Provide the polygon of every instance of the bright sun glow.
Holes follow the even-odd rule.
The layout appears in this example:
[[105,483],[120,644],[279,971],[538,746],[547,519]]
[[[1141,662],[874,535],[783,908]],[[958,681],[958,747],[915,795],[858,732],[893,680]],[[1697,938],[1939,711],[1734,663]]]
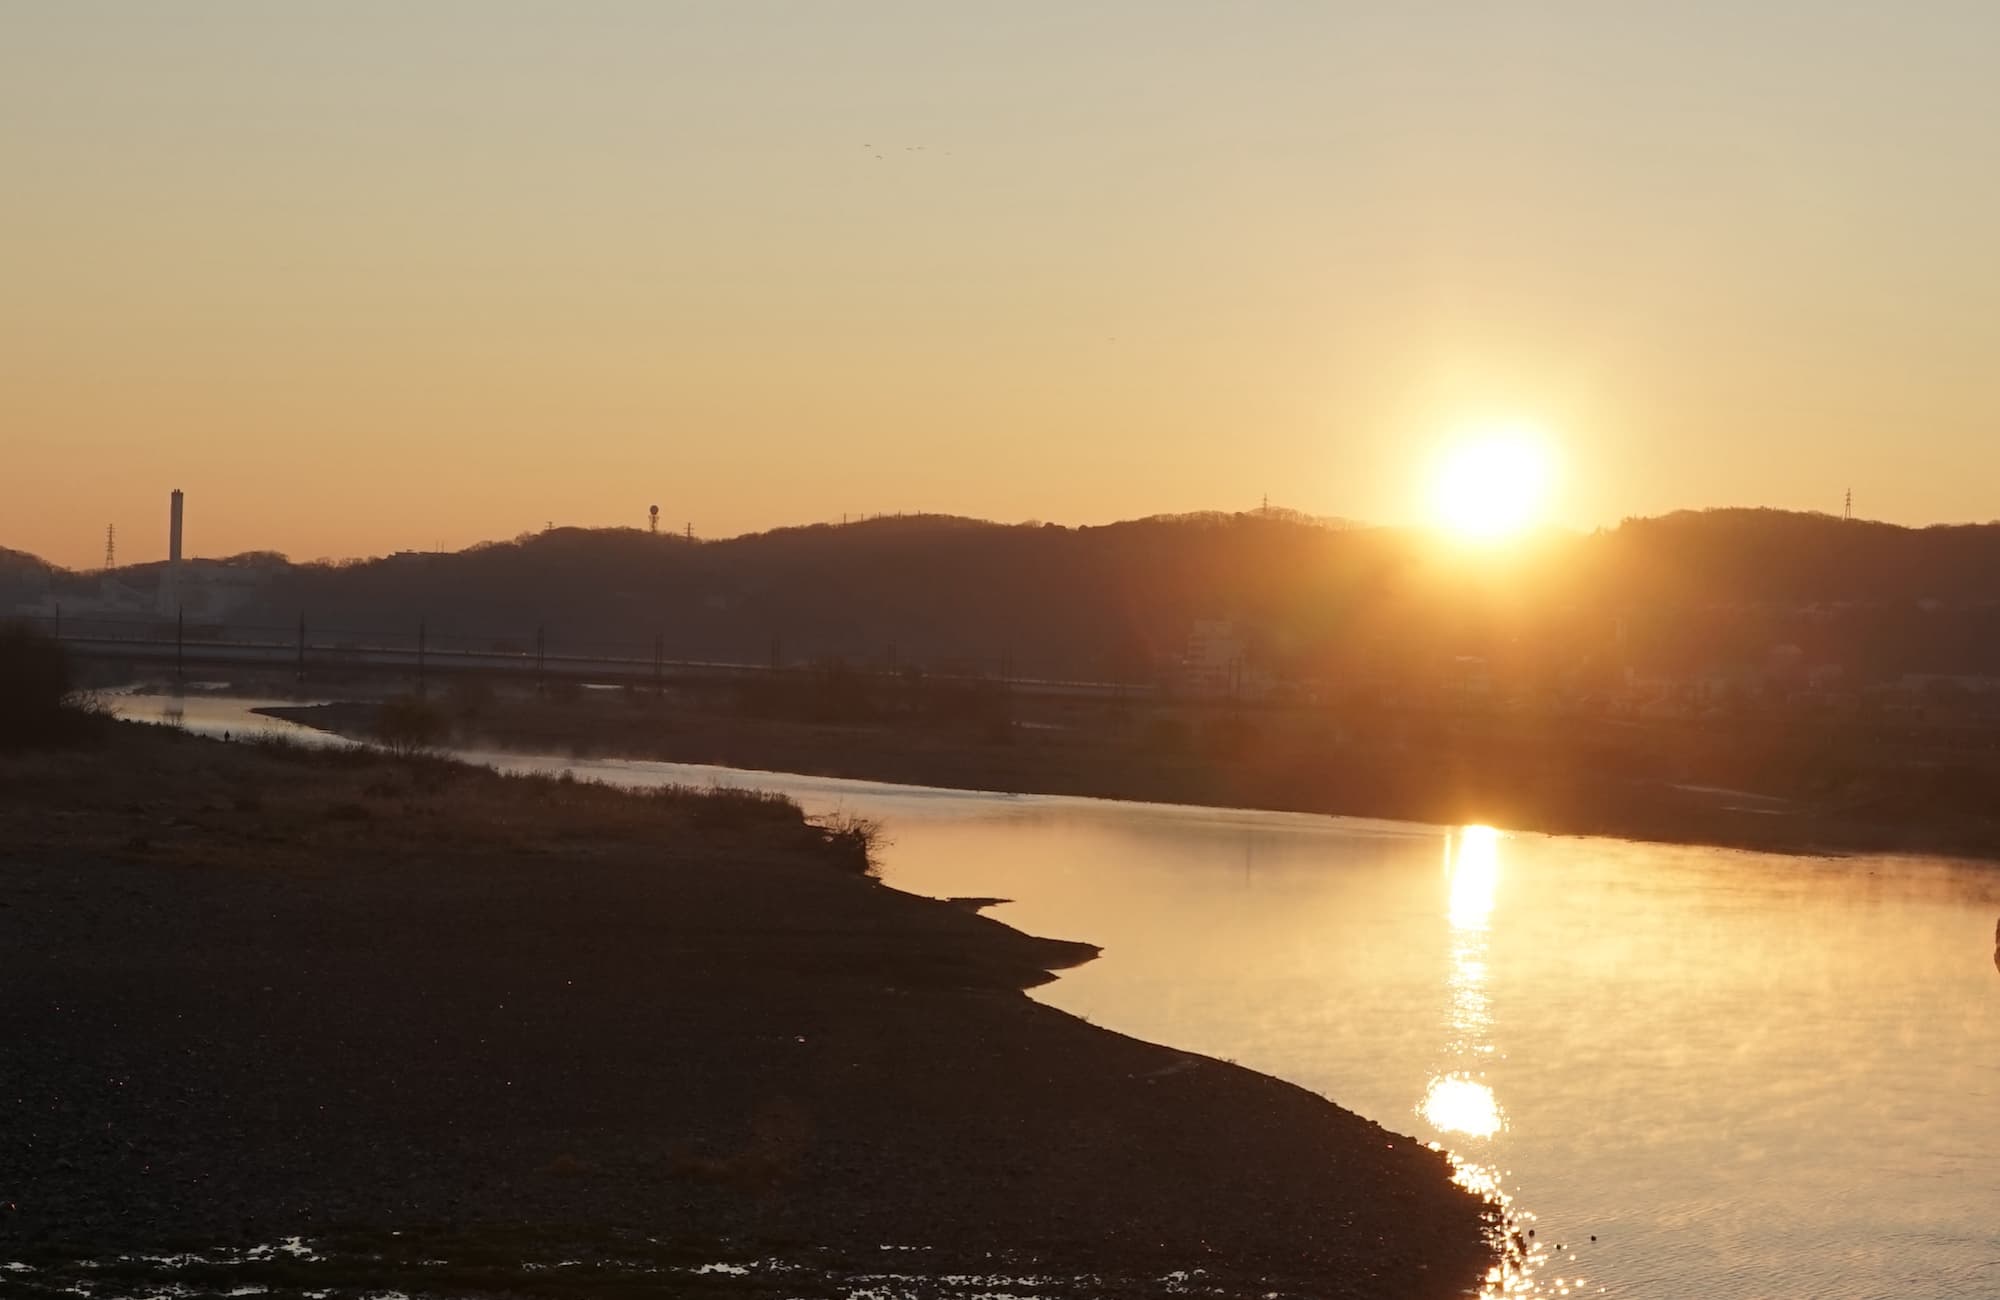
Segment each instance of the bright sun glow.
[[1450,532],[1468,540],[1493,541],[1515,535],[1541,518],[1554,472],[1547,437],[1533,426],[1514,425],[1474,429],[1455,441],[1441,460],[1434,485],[1433,506],[1437,522]]

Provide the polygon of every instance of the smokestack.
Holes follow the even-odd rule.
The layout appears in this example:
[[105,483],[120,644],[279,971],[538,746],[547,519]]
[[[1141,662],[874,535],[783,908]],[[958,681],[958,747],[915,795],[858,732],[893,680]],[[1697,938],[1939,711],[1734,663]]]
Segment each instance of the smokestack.
[[162,616],[176,614],[181,604],[180,589],[180,574],[183,546],[184,493],[179,489],[174,489],[170,498],[170,541],[168,563],[161,583],[159,605]]

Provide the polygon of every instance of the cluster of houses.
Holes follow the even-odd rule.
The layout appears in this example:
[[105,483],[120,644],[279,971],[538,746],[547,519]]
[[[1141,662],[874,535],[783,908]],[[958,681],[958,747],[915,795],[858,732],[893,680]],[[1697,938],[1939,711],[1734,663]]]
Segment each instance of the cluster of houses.
[[[1933,725],[2000,720],[2000,675],[1953,673],[1906,673],[1889,679],[1860,681],[1840,663],[1813,658],[1797,644],[1778,642],[1750,661],[1673,674],[1623,666],[1609,673],[1569,678],[1538,692],[1522,691],[1484,657],[1452,656],[1380,693],[1385,702],[1453,709],[1542,709],[1645,720],[1699,719],[1779,706],[1838,716],[1868,716]],[[1249,638],[1232,619],[1195,619],[1168,682],[1174,694],[1184,699],[1266,704],[1320,701],[1328,695],[1323,682],[1284,679],[1259,662]]]
[[216,623],[253,603],[285,566],[282,557],[253,555],[212,560],[184,559],[175,571],[164,564],[138,565],[91,574],[48,573],[38,582],[17,587],[11,615],[40,622],[148,623],[182,616],[190,623]]

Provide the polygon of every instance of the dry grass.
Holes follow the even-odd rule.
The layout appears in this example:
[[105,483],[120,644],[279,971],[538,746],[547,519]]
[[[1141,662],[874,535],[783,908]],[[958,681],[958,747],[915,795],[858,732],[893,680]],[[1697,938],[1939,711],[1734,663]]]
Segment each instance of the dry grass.
[[679,786],[633,791],[563,776],[504,774],[429,755],[396,756],[363,746],[305,746],[274,738],[224,744],[144,724],[106,724],[98,744],[0,755],[0,829],[21,847],[43,842],[71,850],[145,854],[154,860],[241,864],[330,861],[335,854],[428,847],[458,855],[496,848],[589,854],[689,839],[814,853],[842,871],[870,872],[876,832],[871,823],[851,818],[815,821],[786,796],[738,789]]

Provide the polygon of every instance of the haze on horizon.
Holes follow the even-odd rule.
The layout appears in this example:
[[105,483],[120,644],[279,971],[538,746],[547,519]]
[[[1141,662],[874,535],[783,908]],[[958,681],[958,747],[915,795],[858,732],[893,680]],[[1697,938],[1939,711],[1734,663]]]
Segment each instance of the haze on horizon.
[[1440,445],[1469,423],[1533,421],[1561,460],[1549,517],[1577,527],[1697,505],[1835,509],[1850,485],[1861,513],[1908,523],[1997,517],[2000,323],[2000,85],[1989,75],[2000,12],[1977,4],[1693,3],[1650,11],[1586,3],[1220,7],[1127,0],[1091,5],[766,4],[108,4],[10,3],[1,47],[0,438],[8,488],[0,544],[89,567],[115,521],[124,562],[160,557],[168,488],[188,490],[192,553],[279,549],[301,558],[467,543],[555,523],[641,525],[647,504],[707,535],[895,509],[1082,522],[1258,502],[1390,523],[1421,520]]

